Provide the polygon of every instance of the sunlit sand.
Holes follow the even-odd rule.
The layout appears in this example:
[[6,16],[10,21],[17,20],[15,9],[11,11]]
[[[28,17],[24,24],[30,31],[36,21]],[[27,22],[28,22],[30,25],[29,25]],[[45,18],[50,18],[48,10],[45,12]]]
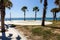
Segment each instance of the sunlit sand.
[[[10,24],[21,25],[41,25],[42,21],[38,20],[37,21],[31,20],[25,20],[27,21],[21,20],[13,20],[11,21],[5,21],[5,24]],[[45,25],[52,24],[52,22],[46,21],[45,20]],[[1,22],[0,21],[0,23],[1,23]]]

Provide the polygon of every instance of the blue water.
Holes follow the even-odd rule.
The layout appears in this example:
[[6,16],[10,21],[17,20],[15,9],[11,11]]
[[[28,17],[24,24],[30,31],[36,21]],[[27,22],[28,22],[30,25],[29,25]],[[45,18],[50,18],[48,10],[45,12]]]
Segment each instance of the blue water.
[[[24,20],[24,18],[5,18],[5,20]],[[34,20],[35,18],[26,18],[26,20]],[[46,20],[53,20],[53,18],[46,18]],[[37,21],[38,20],[42,20],[42,18],[36,18]],[[60,18],[57,18],[57,20],[60,20]]]

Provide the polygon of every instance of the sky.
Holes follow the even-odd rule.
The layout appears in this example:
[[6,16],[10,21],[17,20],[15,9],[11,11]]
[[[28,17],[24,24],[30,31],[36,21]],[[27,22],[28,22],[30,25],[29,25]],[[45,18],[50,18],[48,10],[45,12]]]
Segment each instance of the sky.
[[[24,16],[24,12],[20,9],[24,6],[27,6],[28,10],[27,12],[26,10],[26,18],[34,18],[35,16],[35,12],[33,12],[33,7],[37,6],[39,8],[39,12],[37,12],[37,18],[41,18],[43,14],[43,10],[44,6],[43,5],[44,3],[43,2],[45,1],[43,0],[42,4],[41,2],[40,4],[40,0],[12,0],[10,1],[14,4],[13,5],[11,9],[6,8],[6,16],[4,17],[9,18],[10,17],[10,13],[11,13],[11,17],[14,18],[23,18]],[[51,11],[51,9],[57,7],[54,3],[55,0],[48,0],[48,4],[47,9],[46,17],[53,17],[53,15]],[[58,17],[57,15],[58,18],[60,15],[60,13],[57,13]]]

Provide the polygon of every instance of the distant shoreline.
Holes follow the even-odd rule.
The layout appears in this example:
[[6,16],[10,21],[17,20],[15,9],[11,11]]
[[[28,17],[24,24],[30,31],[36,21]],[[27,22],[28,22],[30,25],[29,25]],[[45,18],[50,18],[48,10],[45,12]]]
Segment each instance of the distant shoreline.
[[[24,18],[5,18],[6,22],[8,20],[24,20]],[[34,20],[35,18],[26,18],[26,20]],[[46,20],[53,20],[53,18],[46,18]],[[38,20],[42,20],[42,18],[36,18],[37,21]],[[57,20],[60,20],[60,18],[57,18]]]

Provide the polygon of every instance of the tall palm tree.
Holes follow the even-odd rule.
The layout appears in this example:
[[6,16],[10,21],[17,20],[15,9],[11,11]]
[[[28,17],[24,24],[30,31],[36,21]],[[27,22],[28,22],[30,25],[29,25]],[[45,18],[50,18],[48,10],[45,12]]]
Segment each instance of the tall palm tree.
[[54,8],[50,11],[53,12],[53,21],[57,20],[56,17],[56,13],[60,11],[58,9],[60,8]]
[[[47,0],[44,0],[44,4],[43,13],[42,24],[42,26],[45,26],[45,24],[46,12],[47,7],[48,3],[47,5]],[[43,0],[40,0],[41,3]]]
[[12,6],[12,2],[9,0],[2,0],[0,1],[1,3],[1,31],[4,32],[5,32],[4,22],[5,16],[5,8],[9,8],[9,10]]
[[36,21],[37,13],[39,10],[39,9],[36,5],[33,9],[34,12],[35,10],[35,19]]
[[25,14],[27,9],[26,5],[25,7],[24,5],[21,9],[24,13],[24,22],[26,19],[25,20],[26,16],[25,18],[26,14]]

